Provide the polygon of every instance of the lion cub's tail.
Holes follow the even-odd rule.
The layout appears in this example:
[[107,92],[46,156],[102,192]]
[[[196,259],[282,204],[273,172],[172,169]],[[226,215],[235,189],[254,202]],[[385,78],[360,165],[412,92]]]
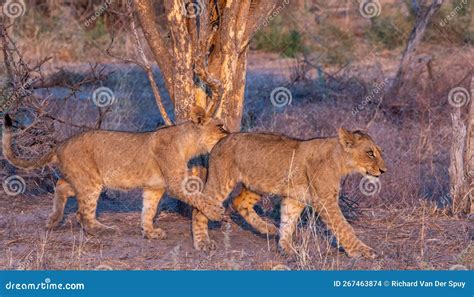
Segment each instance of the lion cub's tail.
[[4,127],[2,139],[2,143],[3,153],[6,159],[12,164],[17,167],[27,169],[32,169],[36,168],[41,167],[51,162],[55,159],[55,154],[54,150],[47,153],[39,158],[32,160],[27,160],[19,158],[15,155],[12,149],[12,120],[7,113],[4,120]]

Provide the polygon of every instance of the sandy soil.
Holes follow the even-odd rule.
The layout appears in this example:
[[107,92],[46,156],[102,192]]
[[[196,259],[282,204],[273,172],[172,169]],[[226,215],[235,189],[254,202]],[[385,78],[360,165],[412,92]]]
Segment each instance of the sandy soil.
[[210,253],[193,250],[190,228],[190,218],[167,210],[173,201],[161,203],[163,209],[154,223],[167,231],[169,237],[164,240],[147,240],[141,237],[139,226],[140,218],[140,199],[135,195],[123,198],[102,198],[99,208],[99,218],[103,223],[116,226],[120,229],[119,233],[105,234],[92,237],[85,234],[75,220],[74,213],[77,206],[74,200],[69,201],[65,220],[59,228],[49,233],[43,227],[52,203],[50,196],[31,197],[25,196],[7,196],[3,193],[0,202],[0,269],[192,269],[267,269],[448,269],[457,264],[473,268],[474,249],[471,241],[474,222],[449,218],[443,215],[430,213],[428,207],[393,210],[386,210],[378,208],[358,210],[358,218],[352,223],[362,240],[373,246],[381,255],[376,261],[349,259],[345,254],[329,244],[331,239],[321,224],[300,226],[295,240],[300,253],[298,257],[285,258],[277,252],[275,239],[253,233],[230,209],[225,223],[212,225],[211,235],[218,245],[218,250]]

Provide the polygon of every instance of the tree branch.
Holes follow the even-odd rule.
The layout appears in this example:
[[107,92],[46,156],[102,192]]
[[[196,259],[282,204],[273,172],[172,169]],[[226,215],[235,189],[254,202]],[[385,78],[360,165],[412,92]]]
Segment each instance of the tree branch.
[[248,16],[248,20],[245,28],[245,32],[241,43],[241,47],[240,52],[247,48],[252,38],[260,27],[262,22],[267,19],[270,14],[274,9],[277,3],[277,0],[256,0],[252,2],[250,12]]
[[155,23],[155,16],[151,0],[135,0],[135,5],[138,17],[146,40],[154,56],[156,62],[164,78],[167,89],[173,104],[175,101],[173,89],[174,73],[171,61],[174,60],[165,45],[165,42],[160,33]]
[[130,22],[130,26],[136,42],[138,54],[139,54],[143,63],[142,68],[146,73],[156,102],[163,119],[166,125],[171,125],[174,123],[170,119],[163,104],[161,95],[154,78],[152,69],[148,60],[144,52],[143,47],[136,28],[135,19],[134,20],[132,5],[130,0],[127,1],[128,17]]

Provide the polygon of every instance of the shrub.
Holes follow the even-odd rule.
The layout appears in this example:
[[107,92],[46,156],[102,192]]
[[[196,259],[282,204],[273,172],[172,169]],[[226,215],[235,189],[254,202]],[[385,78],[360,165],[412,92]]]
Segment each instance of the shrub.
[[251,48],[253,49],[279,53],[285,57],[295,57],[297,54],[305,52],[304,40],[302,34],[295,30],[291,29],[283,24],[281,15],[270,21],[267,26],[258,31],[252,41]]

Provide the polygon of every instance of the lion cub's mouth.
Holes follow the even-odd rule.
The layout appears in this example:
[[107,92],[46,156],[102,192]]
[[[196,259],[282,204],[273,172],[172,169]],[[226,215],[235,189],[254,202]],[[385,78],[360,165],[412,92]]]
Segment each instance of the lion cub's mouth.
[[373,177],[379,178],[381,174],[373,174],[367,171],[366,170],[366,175]]

